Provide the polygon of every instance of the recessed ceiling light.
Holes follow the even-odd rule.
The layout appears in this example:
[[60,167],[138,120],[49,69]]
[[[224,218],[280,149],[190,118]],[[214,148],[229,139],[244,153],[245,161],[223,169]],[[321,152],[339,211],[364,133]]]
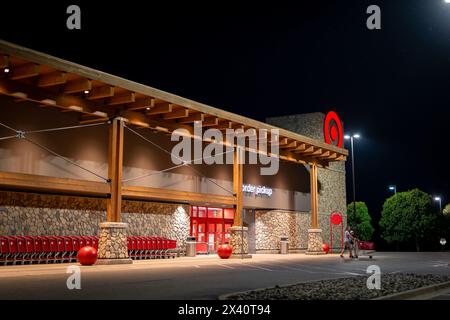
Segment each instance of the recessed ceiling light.
[[10,69],[8,68],[4,68],[4,73],[9,73],[10,71]]
[[89,90],[85,90],[84,93],[85,94],[89,94],[91,92]]
[[147,107],[146,110],[150,110],[150,107]]

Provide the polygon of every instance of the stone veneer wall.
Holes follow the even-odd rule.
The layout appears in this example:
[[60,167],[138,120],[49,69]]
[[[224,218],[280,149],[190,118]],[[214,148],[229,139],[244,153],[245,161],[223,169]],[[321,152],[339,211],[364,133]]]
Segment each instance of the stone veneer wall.
[[[268,245],[271,249],[279,245],[279,235],[287,235],[291,239],[290,248],[307,249],[307,231],[310,227],[310,213],[290,212],[275,210],[273,211],[263,211],[256,215],[256,224],[260,228],[256,231],[257,236],[259,230],[265,234],[256,237],[260,238],[258,246],[261,250]],[[329,243],[330,238],[329,221],[329,216],[334,210],[342,213],[344,217],[344,227],[346,224],[346,205],[345,162],[333,162],[326,168],[318,168],[319,195],[318,200],[319,222],[319,226],[322,230],[323,241]],[[323,124],[325,116],[323,113],[309,113],[305,114],[266,118],[267,123],[316,139],[324,142]],[[271,246],[267,241],[262,239],[271,229],[276,231],[272,236]],[[340,229],[334,227],[333,239],[341,240],[341,234]],[[333,240],[333,247],[339,247],[339,241]],[[290,234],[281,234],[286,232]]]
[[[256,252],[271,252],[280,250],[280,237],[289,237],[289,249],[293,251],[300,250],[306,250],[308,242],[308,230],[311,225],[311,217],[309,212],[298,212],[278,210],[255,210],[256,248]],[[319,214],[319,226],[322,230],[323,241],[330,244],[330,238],[329,215],[323,214]],[[341,232],[339,228],[333,227],[333,248],[340,248]]]
[[[346,185],[345,180],[346,176],[345,167],[345,162],[333,162],[326,168],[318,168],[319,196],[318,200],[319,204],[319,214],[329,214],[334,211],[338,211],[345,215],[346,213]],[[267,118],[267,122],[273,125],[278,126],[324,142],[323,124],[325,116],[323,113],[310,113],[306,114]]]
[[[100,222],[106,221],[106,199],[90,198],[4,191],[0,191],[0,235],[98,235]],[[129,224],[128,235],[161,236],[176,240],[179,247],[184,247],[185,240],[189,233],[190,222],[189,217],[189,205],[123,200],[122,205],[122,221]]]

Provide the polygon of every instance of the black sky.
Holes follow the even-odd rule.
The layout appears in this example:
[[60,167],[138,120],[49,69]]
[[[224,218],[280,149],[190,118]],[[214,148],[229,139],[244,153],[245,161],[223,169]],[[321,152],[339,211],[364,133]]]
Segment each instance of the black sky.
[[[74,0],[2,3],[0,38],[221,108],[260,120],[268,116],[334,110],[339,113],[347,129],[360,132],[364,138],[356,144],[357,199],[367,202],[376,221],[390,184],[396,184],[399,191],[418,187],[429,193],[443,195],[445,203],[450,202],[449,129],[450,117],[450,5],[441,0],[335,1],[275,2],[242,6],[239,2],[197,1],[172,2],[138,1],[91,2]],[[79,4],[82,11],[82,31],[70,31],[65,28],[66,9],[69,4]],[[371,31],[366,28],[366,7],[371,4],[380,5],[382,17],[382,30]]]

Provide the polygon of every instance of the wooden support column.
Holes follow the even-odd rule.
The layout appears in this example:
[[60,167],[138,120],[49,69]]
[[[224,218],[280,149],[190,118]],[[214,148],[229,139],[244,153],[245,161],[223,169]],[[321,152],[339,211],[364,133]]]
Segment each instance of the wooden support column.
[[318,227],[318,182],[317,165],[316,163],[312,163],[310,167],[310,183],[311,205],[311,228],[313,229],[317,229]]
[[233,191],[235,195],[236,200],[234,221],[233,226],[237,226],[240,227],[242,223],[243,195],[242,189],[243,183],[243,168],[244,158],[245,154],[243,149],[237,146],[234,151],[233,166]]
[[123,163],[123,152],[124,130],[123,120],[120,118],[115,118],[110,125],[109,136],[109,157],[108,178],[110,179],[111,195],[107,202],[107,222],[121,222],[122,175]]

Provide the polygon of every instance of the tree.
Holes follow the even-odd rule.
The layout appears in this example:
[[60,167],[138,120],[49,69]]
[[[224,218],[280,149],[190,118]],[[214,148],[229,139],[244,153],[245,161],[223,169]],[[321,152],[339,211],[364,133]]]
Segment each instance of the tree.
[[360,240],[371,240],[374,230],[373,226],[371,224],[371,218],[369,214],[367,206],[364,202],[356,202],[356,214],[354,211],[354,206],[353,202],[348,205],[347,210],[347,215],[348,223],[352,229],[356,232],[357,235]]
[[382,232],[382,237],[389,243],[398,243],[396,244],[411,242],[415,244],[417,252],[420,250],[425,240],[429,240],[434,241],[434,238],[439,238],[439,222],[442,216],[433,206],[431,196],[424,192],[418,189],[414,189],[409,191],[397,193],[386,200],[383,206],[382,215],[380,221],[380,225]]
[[443,214],[447,217],[450,217],[450,203],[446,205],[443,210]]

